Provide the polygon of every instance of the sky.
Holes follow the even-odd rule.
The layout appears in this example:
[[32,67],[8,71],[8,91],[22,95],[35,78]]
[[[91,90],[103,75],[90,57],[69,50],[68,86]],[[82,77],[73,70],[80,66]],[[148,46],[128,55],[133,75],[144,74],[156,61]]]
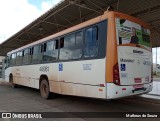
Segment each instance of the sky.
[[0,3],[0,16],[1,14],[0,23],[0,43],[1,43],[6,40],[13,35],[22,29],[37,18],[43,14],[52,7],[59,3],[59,2],[63,0],[1,0]]

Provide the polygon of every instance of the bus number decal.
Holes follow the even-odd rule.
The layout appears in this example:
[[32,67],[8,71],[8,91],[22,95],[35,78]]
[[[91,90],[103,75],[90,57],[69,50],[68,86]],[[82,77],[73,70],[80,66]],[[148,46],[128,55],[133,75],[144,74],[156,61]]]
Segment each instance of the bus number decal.
[[91,70],[92,66],[92,64],[83,64],[83,70]]
[[49,66],[42,66],[42,68],[41,66],[39,70],[43,72],[49,72]]

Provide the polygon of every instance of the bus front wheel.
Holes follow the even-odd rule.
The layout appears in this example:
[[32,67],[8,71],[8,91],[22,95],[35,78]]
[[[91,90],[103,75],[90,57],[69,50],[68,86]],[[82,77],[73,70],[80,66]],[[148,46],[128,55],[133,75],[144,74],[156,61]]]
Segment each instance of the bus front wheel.
[[47,99],[49,99],[51,96],[51,92],[50,92],[48,80],[46,78],[42,78],[40,82],[40,91],[42,98]]

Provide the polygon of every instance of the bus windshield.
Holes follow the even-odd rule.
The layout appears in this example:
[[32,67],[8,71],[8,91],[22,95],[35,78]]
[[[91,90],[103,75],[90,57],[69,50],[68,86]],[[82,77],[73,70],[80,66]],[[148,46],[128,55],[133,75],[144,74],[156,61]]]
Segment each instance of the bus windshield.
[[142,25],[138,24],[128,20],[124,19],[116,18],[116,28],[117,40],[117,44],[129,44],[129,43],[141,45],[148,48],[149,47],[151,47],[150,40],[150,33],[149,29],[144,28]]

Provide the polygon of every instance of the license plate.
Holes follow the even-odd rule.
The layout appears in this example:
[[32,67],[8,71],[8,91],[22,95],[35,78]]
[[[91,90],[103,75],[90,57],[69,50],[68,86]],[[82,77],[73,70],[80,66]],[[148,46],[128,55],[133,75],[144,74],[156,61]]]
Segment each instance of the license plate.
[[142,85],[134,85],[133,88],[135,89],[139,88],[143,88],[145,86],[141,84]]

